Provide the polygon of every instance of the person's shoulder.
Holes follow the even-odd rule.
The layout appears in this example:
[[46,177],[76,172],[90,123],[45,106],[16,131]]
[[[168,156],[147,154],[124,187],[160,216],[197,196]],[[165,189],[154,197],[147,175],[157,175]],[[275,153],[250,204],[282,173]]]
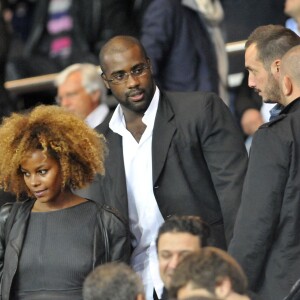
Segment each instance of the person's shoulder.
[[212,101],[216,101],[221,99],[215,93],[211,92],[198,91],[186,92],[171,92],[169,91],[164,93],[171,102],[178,103],[183,105],[187,103],[187,102],[192,103],[199,104],[199,105],[208,103]]
[[105,222],[106,221],[112,220],[120,222],[127,226],[128,224],[127,220],[125,218],[120,212],[120,211],[113,207],[106,204],[103,204],[96,202],[93,201],[97,207],[98,211]]
[[294,110],[286,111],[285,110],[277,116],[270,121],[265,123],[260,126],[260,129],[265,129],[269,128],[278,129],[285,127],[289,127],[293,125],[290,125],[295,122],[300,125],[300,105],[298,105]]
[[[283,148],[288,149],[295,139],[299,139],[297,134],[292,129],[293,125],[294,126],[290,120],[290,114],[280,114],[272,120],[261,125],[255,133],[253,137],[252,148],[259,148],[267,146],[271,148],[279,146],[283,149]],[[300,114],[298,117],[300,121]],[[283,147],[284,145],[288,148]]]
[[0,223],[6,222],[7,219],[10,213],[14,211],[17,212],[21,206],[27,207],[32,205],[34,200],[30,199],[28,199],[24,201],[8,202],[4,204],[0,207]]
[[265,129],[275,126],[273,125],[277,125],[284,120],[287,116],[288,115],[282,114],[280,115],[279,115],[270,121],[265,123],[260,126],[260,129]]
[[167,100],[175,111],[182,112],[186,111],[191,113],[195,112],[196,113],[203,112],[208,109],[213,111],[217,109],[221,109],[226,106],[219,96],[212,92],[208,92],[196,91],[194,92],[166,92],[165,96]]
[[5,222],[9,215],[11,211],[14,204],[14,202],[8,202],[4,204],[0,207],[0,223],[1,223]]

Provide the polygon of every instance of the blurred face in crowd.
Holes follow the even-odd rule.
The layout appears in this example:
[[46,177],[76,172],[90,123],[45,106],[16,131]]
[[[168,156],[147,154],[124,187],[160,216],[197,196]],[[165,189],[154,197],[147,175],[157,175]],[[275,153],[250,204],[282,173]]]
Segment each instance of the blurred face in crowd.
[[[177,293],[177,298],[178,300],[182,300],[194,297],[208,297],[208,298],[216,296],[211,293],[207,290],[203,288],[199,288],[195,289],[191,283],[187,283],[187,284],[179,289]],[[211,299],[215,299],[217,298],[213,298]]]
[[58,91],[57,100],[60,105],[70,111],[74,113],[83,119],[84,119],[99,105],[100,91],[96,91],[89,93],[87,92],[82,84],[82,76],[79,70],[71,73],[62,84],[58,86]]
[[[109,49],[105,52],[102,64],[103,65],[104,77],[107,88],[111,89],[113,94],[122,107],[124,113],[126,116],[126,112],[137,114],[143,114],[149,106],[152,100],[155,90],[154,82],[152,78],[150,62],[145,56],[139,46],[130,44],[129,46],[124,46],[119,39],[113,43],[114,45],[118,45],[120,50],[116,51],[109,51]],[[126,74],[130,74],[128,78]]]
[[285,2],[284,13],[289,16],[295,18],[299,18],[300,16],[300,0],[286,0]]
[[158,241],[157,248],[158,253],[159,265],[160,276],[167,290],[170,284],[173,273],[178,264],[183,258],[192,253],[197,253],[201,251],[201,242],[198,236],[193,235],[189,233],[183,232],[166,232],[161,235]]
[[263,101],[267,103],[277,103],[280,99],[280,91],[278,83],[274,76],[271,72],[271,68],[267,71],[262,61],[258,59],[258,51],[255,44],[251,44],[246,50],[245,55],[245,66],[249,73],[248,82],[249,87],[254,89],[262,98]]

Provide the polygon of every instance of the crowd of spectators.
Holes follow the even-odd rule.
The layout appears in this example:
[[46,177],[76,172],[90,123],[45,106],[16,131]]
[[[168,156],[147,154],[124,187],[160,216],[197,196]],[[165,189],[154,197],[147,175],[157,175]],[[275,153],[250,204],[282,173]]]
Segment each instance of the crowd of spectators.
[[[298,136],[298,107],[300,92],[298,65],[300,54],[299,42],[300,4],[295,0],[146,0],[0,0],[0,174],[0,298],[4,300],[56,295],[68,299],[68,292],[74,293],[74,299],[95,300],[154,300],[180,299],[251,300],[299,300],[298,240],[295,236],[298,220]],[[57,74],[50,88],[13,93],[5,88],[5,82],[48,74]],[[226,43],[248,39],[244,51],[232,54],[226,52]],[[54,216],[56,211],[69,218],[73,226],[61,226]],[[69,263],[61,253],[72,243],[77,246],[67,252],[78,264]],[[89,220],[90,214],[94,223],[77,234],[80,222]],[[240,83],[229,85],[230,74],[242,74]],[[270,101],[276,106],[266,116],[262,113]],[[86,250],[85,237],[91,250],[90,256],[80,255]],[[56,235],[46,226],[62,229],[63,234]],[[52,281],[49,275],[62,270],[57,281]],[[243,144],[251,145],[253,135],[254,139],[250,156]],[[33,265],[31,277],[26,275],[28,265]],[[80,213],[80,206],[89,207],[85,215]],[[89,154],[90,150],[96,149],[100,137],[101,149]],[[73,210],[78,208],[78,217],[69,217]],[[41,253],[45,254],[38,264],[33,263]],[[13,260],[14,246],[20,250]],[[51,249],[52,242],[63,247]],[[51,261],[51,254],[60,258]],[[32,247],[36,241],[41,248]],[[41,228],[41,237],[35,236]],[[85,159],[79,158],[81,151]],[[7,202],[18,202],[3,206]]]

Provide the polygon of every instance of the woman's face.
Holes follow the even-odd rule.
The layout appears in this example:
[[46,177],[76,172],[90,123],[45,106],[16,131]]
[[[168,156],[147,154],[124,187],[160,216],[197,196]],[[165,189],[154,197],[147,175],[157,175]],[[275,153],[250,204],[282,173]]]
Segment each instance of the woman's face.
[[25,183],[29,190],[40,203],[53,203],[53,204],[62,200],[62,178],[61,169],[59,163],[54,158],[47,154],[47,155],[40,150],[35,150],[28,153],[24,158],[21,163],[20,169],[23,174]]

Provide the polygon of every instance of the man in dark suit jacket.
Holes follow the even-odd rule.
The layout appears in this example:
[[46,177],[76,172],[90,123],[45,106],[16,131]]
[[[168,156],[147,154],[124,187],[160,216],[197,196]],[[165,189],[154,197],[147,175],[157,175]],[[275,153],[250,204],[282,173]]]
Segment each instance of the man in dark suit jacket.
[[[133,236],[134,258],[138,248],[144,260],[151,259],[152,246],[159,226],[164,220],[172,215],[198,215],[211,226],[212,234],[216,245],[225,249],[231,238],[236,214],[239,206],[242,186],[247,164],[247,156],[240,133],[234,122],[230,112],[222,100],[212,93],[195,92],[191,93],[165,93],[157,88],[153,79],[150,61],[143,47],[138,40],[128,36],[118,36],[107,42],[102,49],[100,55],[100,63],[106,85],[112,92],[119,103],[109,124],[102,124],[96,129],[105,135],[108,143],[109,153],[106,162],[106,175],[101,180],[103,197],[110,205],[115,207],[129,219]],[[139,262],[147,268],[148,261]],[[142,274],[145,270],[139,270]]]
[[222,95],[222,100],[229,105],[229,98],[227,92],[227,82],[228,64],[224,41],[221,31],[220,25],[224,16],[222,8],[218,0],[214,1],[207,1],[206,8],[200,8],[197,1],[191,0],[152,0],[145,11],[141,27],[140,39],[150,58],[152,63],[154,77],[160,87],[165,90],[174,91],[212,91]]

